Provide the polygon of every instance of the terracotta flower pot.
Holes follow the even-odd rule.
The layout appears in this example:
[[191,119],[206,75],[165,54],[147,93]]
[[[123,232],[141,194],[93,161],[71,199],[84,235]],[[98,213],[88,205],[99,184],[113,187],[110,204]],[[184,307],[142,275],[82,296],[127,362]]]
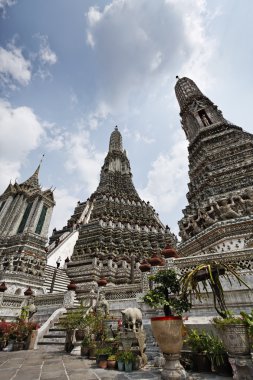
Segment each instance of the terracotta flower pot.
[[115,369],[116,365],[116,360],[107,360],[107,368],[110,369]]
[[106,355],[99,355],[101,356],[97,359],[98,363],[98,367],[104,369],[108,368],[107,367],[107,359],[108,355],[104,356]]

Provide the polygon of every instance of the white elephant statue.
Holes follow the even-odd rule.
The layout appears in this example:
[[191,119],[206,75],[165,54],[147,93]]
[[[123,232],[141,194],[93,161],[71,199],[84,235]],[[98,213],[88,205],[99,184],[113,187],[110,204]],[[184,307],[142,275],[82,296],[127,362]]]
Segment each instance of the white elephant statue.
[[138,329],[143,329],[142,322],[142,314],[140,309],[136,308],[126,308],[125,310],[121,311],[122,315],[123,327],[129,329],[127,328],[131,328],[134,331],[136,331],[136,327]]

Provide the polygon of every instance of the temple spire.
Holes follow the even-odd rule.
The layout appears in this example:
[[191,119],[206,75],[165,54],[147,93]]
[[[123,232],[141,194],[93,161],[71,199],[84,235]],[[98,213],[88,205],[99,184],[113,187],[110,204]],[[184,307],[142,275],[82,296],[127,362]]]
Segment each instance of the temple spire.
[[21,184],[24,185],[29,186],[33,188],[40,188],[39,181],[39,175],[40,167],[42,163],[43,159],[45,155],[43,154],[38,166],[35,171],[32,175],[31,177],[30,177],[24,182]]
[[110,139],[109,148],[109,152],[118,151],[123,152],[122,137],[119,131],[117,126],[115,126],[115,128],[111,135]]
[[205,132],[206,128],[211,128],[215,127],[219,124],[228,124],[227,120],[224,119],[222,113],[214,103],[207,97],[203,94],[193,80],[185,77],[181,78],[177,77],[177,82],[175,86],[175,91],[176,95],[180,108],[180,115],[182,119],[181,122],[187,138],[191,144],[197,136],[201,133]]

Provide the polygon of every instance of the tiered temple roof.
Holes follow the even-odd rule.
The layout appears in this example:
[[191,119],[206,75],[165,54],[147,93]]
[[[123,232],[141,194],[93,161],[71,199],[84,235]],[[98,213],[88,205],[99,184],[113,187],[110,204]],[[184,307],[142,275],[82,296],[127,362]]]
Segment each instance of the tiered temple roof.
[[48,229],[51,218],[52,210],[55,204],[52,189],[42,190],[39,184],[39,177],[40,164],[30,178],[19,185],[16,181],[12,186],[11,182],[0,197],[0,280],[8,282],[8,292],[15,291],[16,287],[20,285],[19,292],[22,287],[29,285],[33,285],[40,292],[42,292],[44,270],[46,263],[47,255],[45,249],[47,239]]
[[219,222],[238,220],[253,214],[253,158],[252,154],[253,142],[253,136],[237,126],[232,124],[226,120],[216,105],[203,94],[192,80],[184,77],[178,80],[175,87],[176,94],[180,107],[181,123],[189,143],[189,173],[190,181],[188,185],[189,191],[187,195],[188,205],[183,211],[184,217],[179,223],[181,239],[185,242]]
[[68,222],[68,226],[77,226],[79,230],[79,237],[75,246],[71,261],[68,265],[68,274],[75,282],[84,287],[86,283],[90,283],[105,275],[113,284],[140,283],[140,273],[135,263],[146,257],[150,257],[153,252],[159,253],[166,245],[175,246],[176,239],[167,226],[163,225],[153,207],[147,202],[141,200],[133,184],[130,164],[122,144],[122,137],[116,126],[110,137],[109,150],[101,170],[99,186],[86,202],[79,202],[73,215]]

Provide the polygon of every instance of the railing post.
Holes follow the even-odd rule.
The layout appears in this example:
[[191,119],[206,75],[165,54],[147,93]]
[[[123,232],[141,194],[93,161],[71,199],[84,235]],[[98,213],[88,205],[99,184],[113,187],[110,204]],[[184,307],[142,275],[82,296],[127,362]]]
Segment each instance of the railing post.
[[57,272],[57,268],[55,268],[52,279],[52,281],[50,289],[50,293],[53,293],[53,290],[55,282]]

